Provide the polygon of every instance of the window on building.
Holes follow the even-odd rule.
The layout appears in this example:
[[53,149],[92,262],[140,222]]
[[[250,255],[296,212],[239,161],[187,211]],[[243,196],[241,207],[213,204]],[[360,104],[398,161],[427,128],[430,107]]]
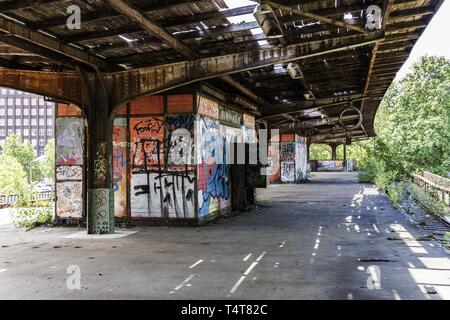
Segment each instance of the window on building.
[[13,109],[9,108],[7,112],[8,114],[8,116],[13,116],[13,111],[14,113]]
[[34,108],[32,108],[31,111],[31,115],[36,116],[37,114],[37,110]]
[[44,116],[45,114],[45,109],[39,109],[39,114],[40,116]]
[[38,154],[40,156],[42,156],[44,153],[44,149],[40,148],[39,147]]
[[6,105],[6,101],[5,98],[0,98],[0,104],[1,106],[5,106]]
[[39,99],[39,104],[40,106],[44,106],[45,105],[45,101],[43,99]]
[[16,129],[15,132],[16,135],[21,136],[22,133],[20,129]]
[[8,119],[8,126],[13,126],[13,119]]
[[23,114],[24,116],[28,116],[29,114],[29,109],[28,108],[24,108],[23,110]]
[[22,104],[22,99],[18,98],[16,98],[15,101],[15,105],[17,106],[21,106]]
[[23,92],[21,91],[17,91],[17,95],[22,95]]
[[45,146],[45,140],[39,140],[39,146]]
[[23,105],[29,106],[28,105],[30,104],[30,100],[28,98],[24,98],[23,101]]
[[4,129],[0,129],[0,136],[4,137],[6,133],[6,130]]
[[37,99],[36,98],[32,98],[31,100],[31,104],[32,106],[36,106],[37,104]]
[[52,119],[47,119],[47,126],[52,126],[53,124]]
[[37,146],[37,140],[36,139],[32,139],[31,142],[33,146]]
[[31,119],[31,124],[32,126],[36,126],[37,124],[37,119]]
[[31,136],[36,136],[37,134],[37,130],[35,129],[31,129]]
[[7,93],[7,89],[1,89],[1,93],[2,95],[6,95]]
[[16,126],[22,126],[22,121],[19,117],[18,120],[17,118],[15,122]]
[[15,90],[10,89],[9,91],[9,95],[15,95]]
[[25,118],[24,120],[23,118],[23,124],[24,126],[28,126],[29,124],[29,119]]
[[4,108],[0,108],[0,115],[3,116],[5,115],[5,109]]
[[23,136],[25,137],[29,136],[29,129],[23,129]]
[[8,129],[8,135],[13,135],[14,131],[13,129]]
[[40,118],[42,119],[39,119],[39,126],[44,126],[45,124],[45,123],[44,119]]
[[0,119],[0,126],[5,126],[5,119]]
[[47,129],[47,136],[52,136],[53,132],[52,133],[52,129]]
[[52,108],[48,108],[47,111],[47,115],[50,116],[52,115]]
[[39,129],[39,136],[45,136],[45,129]]
[[21,114],[21,109],[20,108],[16,108],[15,110],[15,114],[16,116],[20,116]]
[[12,98],[8,98],[7,101],[8,106],[13,106],[14,104],[14,99]]

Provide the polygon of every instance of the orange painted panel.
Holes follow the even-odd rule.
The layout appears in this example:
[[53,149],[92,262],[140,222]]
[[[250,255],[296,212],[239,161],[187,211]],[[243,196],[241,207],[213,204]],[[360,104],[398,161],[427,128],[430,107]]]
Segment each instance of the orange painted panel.
[[131,102],[130,112],[132,115],[153,114],[162,114],[164,110],[163,107],[163,96],[146,96],[137,99]]
[[81,117],[82,115],[81,109],[77,106],[73,104],[68,104],[70,105],[58,103],[57,106],[57,116],[60,117]]
[[193,111],[193,95],[191,94],[184,94],[182,95],[174,95],[168,96],[167,101],[167,111],[169,114],[188,113],[194,112]]
[[281,142],[293,142],[295,141],[295,137],[294,134],[282,134],[281,137]]

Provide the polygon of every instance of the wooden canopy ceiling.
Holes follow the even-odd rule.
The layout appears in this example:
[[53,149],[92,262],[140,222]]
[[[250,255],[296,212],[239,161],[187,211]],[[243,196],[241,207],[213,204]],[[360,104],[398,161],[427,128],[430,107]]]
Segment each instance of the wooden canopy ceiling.
[[[282,38],[268,38],[262,33],[253,31],[260,27],[256,21],[244,21],[244,15],[252,14],[257,3],[230,9],[224,0],[203,0],[197,1],[169,0],[4,0],[0,2],[0,67],[11,69],[59,72],[75,72],[78,66],[92,71],[97,70],[107,73],[169,65],[185,61],[199,61],[205,58],[217,57],[217,62],[227,55],[252,52],[256,55],[264,54],[273,48],[279,51],[294,45],[299,45],[314,52],[298,60],[302,75],[301,79],[292,79],[287,71],[287,60],[262,66],[241,64],[241,68],[226,75],[208,76],[208,81],[233,96],[243,97],[260,108],[260,118],[285,132],[297,132],[311,136],[312,141],[328,142],[351,135],[337,124],[340,113],[351,103],[363,111],[363,126],[350,134],[356,139],[374,136],[373,120],[380,101],[400,68],[406,60],[414,44],[443,1],[439,0],[342,0],[264,1],[271,5],[279,21],[283,34]],[[365,11],[372,3],[382,8],[383,23],[381,31],[365,30]],[[66,25],[68,17],[67,7],[75,4],[81,8],[81,29],[70,30]],[[230,18],[238,22],[241,16],[243,22],[231,23]],[[381,35],[373,40],[375,32]]]

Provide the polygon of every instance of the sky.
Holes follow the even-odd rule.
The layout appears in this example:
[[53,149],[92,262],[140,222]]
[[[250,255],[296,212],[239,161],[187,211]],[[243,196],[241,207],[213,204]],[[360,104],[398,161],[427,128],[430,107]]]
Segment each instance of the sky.
[[416,43],[408,59],[398,73],[397,72],[396,80],[400,79],[410,71],[410,67],[422,56],[426,54],[431,55],[439,55],[450,59],[450,0],[446,0],[442,5]]
[[[442,5],[416,43],[408,59],[398,73],[395,80],[399,80],[409,72],[412,65],[423,55],[439,55],[450,59],[450,31],[450,0],[446,0]],[[248,0],[225,0],[225,1],[229,8],[240,7],[256,3],[254,1]],[[237,23],[244,21],[254,21],[253,14],[233,18],[229,18],[230,22]],[[263,31],[260,29],[253,29],[252,33],[257,34]],[[261,41],[259,45],[265,45],[266,43]]]

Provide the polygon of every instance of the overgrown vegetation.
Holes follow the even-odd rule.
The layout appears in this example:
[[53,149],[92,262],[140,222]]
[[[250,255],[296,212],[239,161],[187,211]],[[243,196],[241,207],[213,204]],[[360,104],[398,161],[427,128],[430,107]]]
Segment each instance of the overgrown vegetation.
[[32,162],[36,157],[36,153],[30,142],[24,142],[20,136],[10,135],[6,139],[2,147],[2,153],[0,157],[0,194],[7,195],[17,195],[17,200],[13,205],[14,209],[13,224],[17,227],[23,227],[29,229],[41,224],[50,223],[53,218],[53,203],[48,201],[34,201],[33,194],[34,190],[30,181],[30,163],[32,166],[32,177],[33,181],[38,181],[44,177],[51,181],[54,180],[55,154],[54,140],[49,141],[45,149],[46,160]]
[[381,189],[387,192],[395,204],[401,195],[404,184],[399,182],[409,180],[411,173],[429,171],[445,177],[450,173],[450,61],[442,57],[424,56],[413,67],[412,72],[390,87],[381,104],[375,119],[375,129],[378,136],[362,146],[364,150],[364,160],[358,164],[362,170],[359,176],[360,181],[374,183]]
[[13,223],[15,227],[22,228],[29,230],[39,225],[48,224],[52,223],[53,217],[53,209],[49,207],[34,207],[28,208],[20,207],[22,208],[17,208],[13,218]]

